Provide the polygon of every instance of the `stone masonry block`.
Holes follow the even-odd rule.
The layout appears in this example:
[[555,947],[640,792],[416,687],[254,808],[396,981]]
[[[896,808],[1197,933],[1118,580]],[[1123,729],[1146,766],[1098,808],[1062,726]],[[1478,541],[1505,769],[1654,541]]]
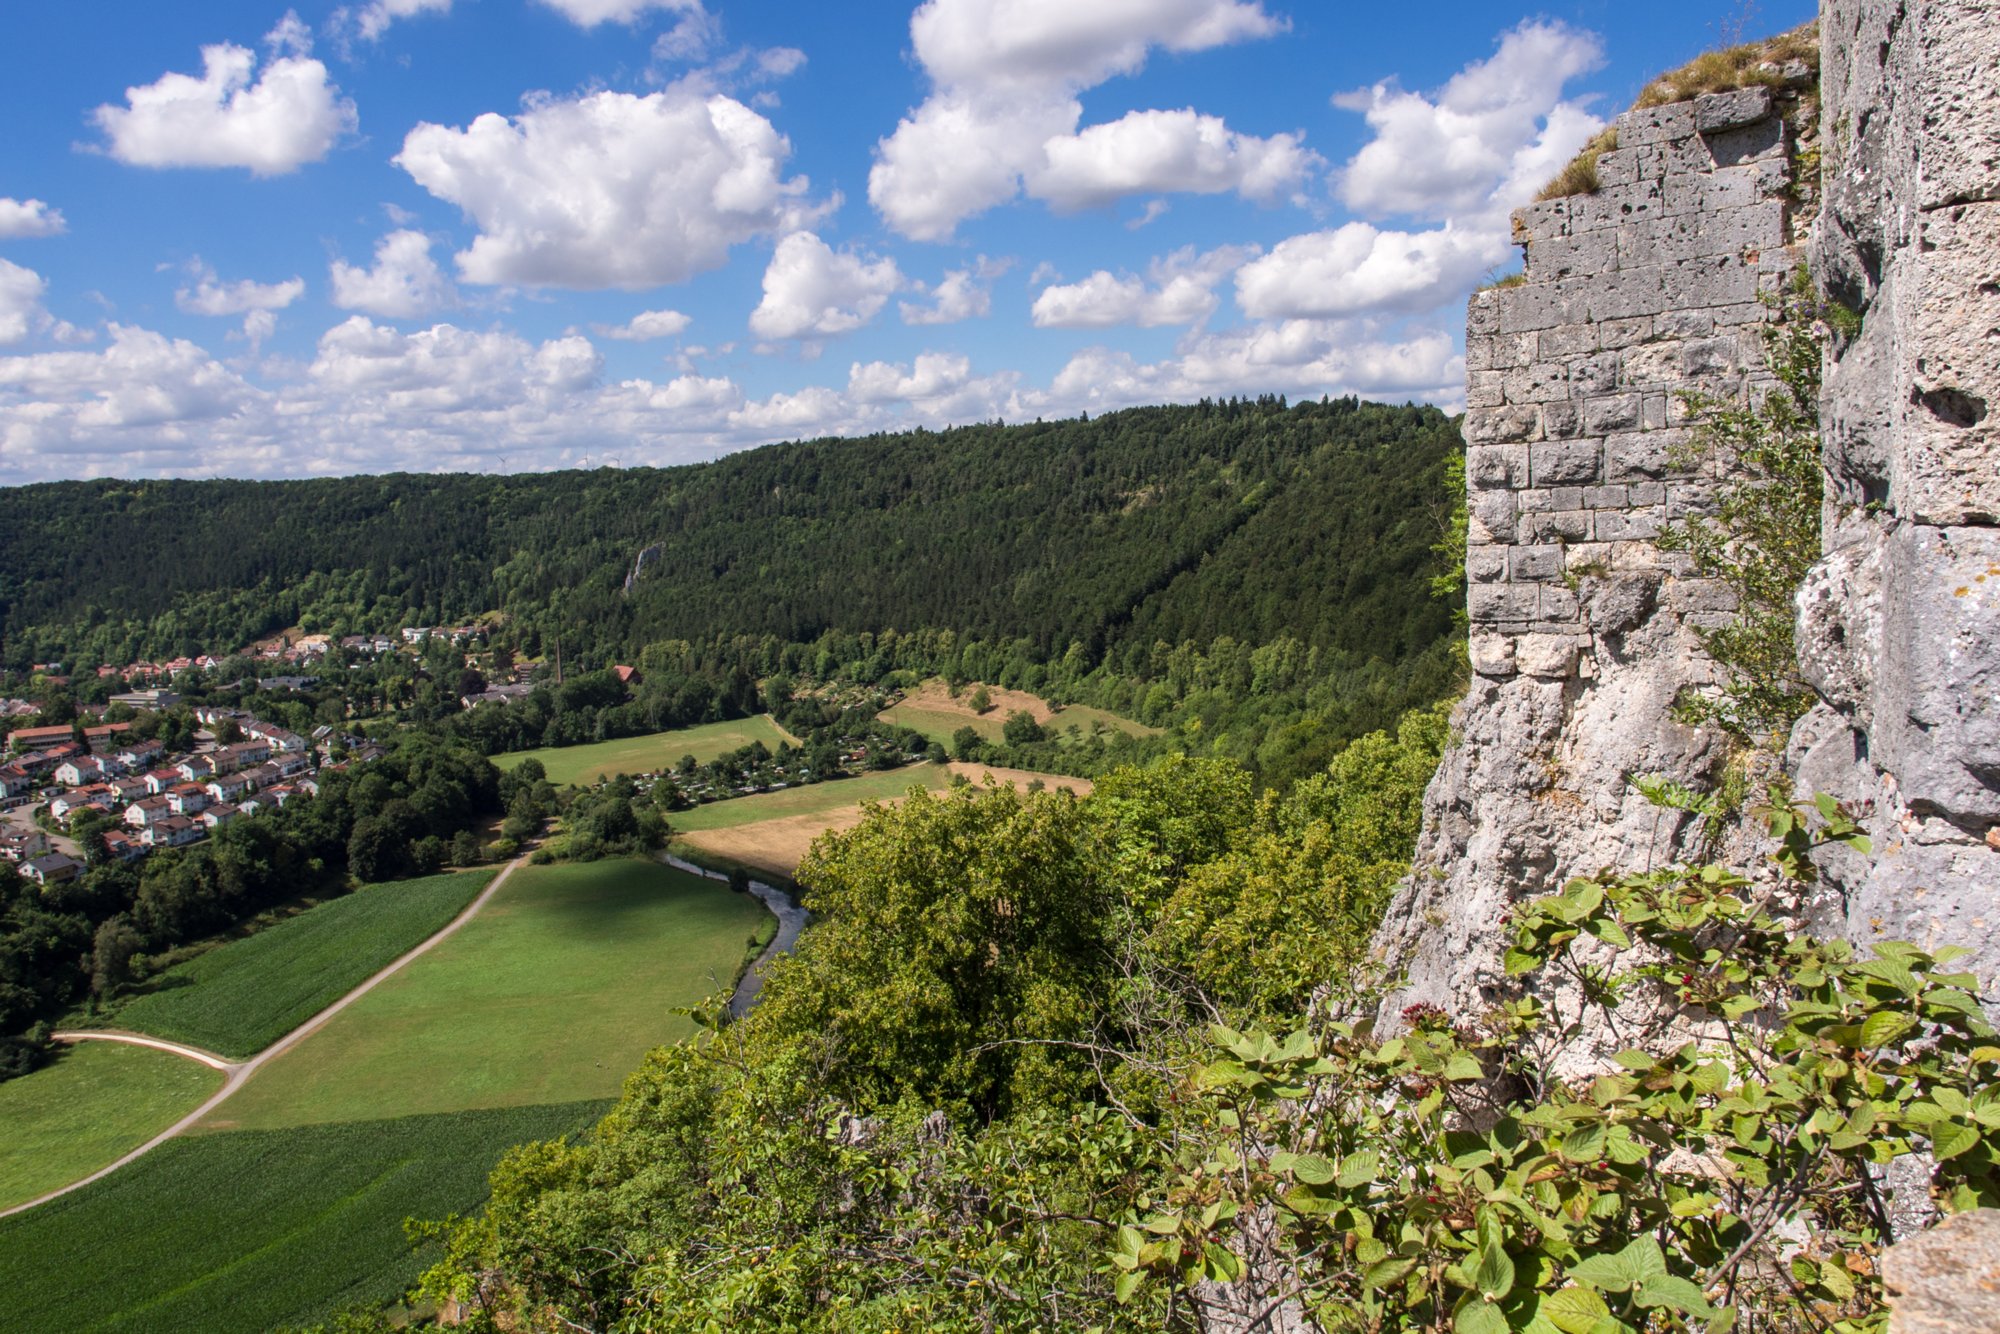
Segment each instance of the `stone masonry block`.
[[1622,386],[1636,388],[1679,382],[1684,376],[1681,359],[1681,344],[1677,341],[1667,340],[1629,349],[1623,354],[1620,365],[1620,378]]
[[1563,293],[1554,285],[1531,282],[1522,286],[1499,289],[1495,294],[1499,299],[1499,333],[1531,332],[1573,322]]
[[1468,617],[1473,625],[1488,626],[1527,622],[1536,619],[1539,609],[1538,587],[1534,585],[1480,584],[1468,587]]
[[1655,430],[1665,428],[1669,423],[1671,399],[1665,393],[1648,393],[1643,396],[1641,402],[1641,424],[1644,429]]
[[1979,2],[1927,5],[1920,37],[1925,75],[1917,91],[1925,124],[1939,128],[1924,136],[1920,170],[1915,183],[1916,205],[1926,212],[1961,201],[2000,199],[2000,79],[1994,78],[1994,31],[1998,15],[1989,0]]
[[1468,300],[1467,315],[1467,335],[1468,339],[1499,333],[1498,291],[1475,292]]
[[1772,91],[1767,87],[1756,86],[1728,92],[1700,95],[1694,100],[1695,128],[1704,135],[1752,124],[1770,117],[1773,110]]
[[1518,492],[1519,508],[1522,514],[1562,510],[1572,510],[1582,507],[1584,491],[1581,486],[1563,486],[1550,488],[1532,488]]
[[1493,335],[1468,338],[1466,350],[1467,367],[1469,371],[1504,370],[1525,366],[1534,360],[1534,334],[1507,335]]
[[1539,544],[1592,541],[1592,512],[1580,509],[1529,514],[1522,514],[1517,530],[1521,541]]
[[1505,372],[1490,370],[1468,370],[1466,391],[1468,407],[1472,409],[1499,408],[1507,402],[1504,378]]
[[1504,582],[1508,571],[1508,553],[1514,549],[1495,546],[1468,547],[1466,572],[1468,580],[1472,584]]
[[1711,312],[1694,310],[1665,312],[1656,318],[1656,329],[1660,337],[1670,339],[1704,337],[1714,333],[1715,322]]
[[1742,348],[1740,339],[1731,333],[1716,337],[1688,340],[1680,348],[1680,366],[1682,374],[1689,377],[1703,377],[1730,373],[1740,369],[1742,362]]
[[1508,553],[1509,579],[1514,582],[1533,582],[1560,579],[1563,574],[1563,548],[1559,545],[1514,546]]
[[1504,543],[1513,541],[1518,527],[1515,495],[1507,491],[1476,492],[1468,498],[1468,543]]
[[[1754,206],[1771,199],[1789,185],[1789,172],[1783,169],[1784,164],[1759,162],[1714,170],[1706,173],[1674,176],[1664,183],[1665,212],[1670,216],[1681,216]],[[1781,169],[1772,172],[1773,164]]]
[[1560,363],[1538,362],[1529,366],[1501,373],[1504,401],[1511,404],[1563,401],[1571,395],[1569,367]]
[[1574,402],[1562,403],[1548,403],[1543,406],[1542,419],[1544,435],[1552,439],[1566,439],[1574,436],[1581,430],[1581,411]]
[[1551,238],[1529,243],[1526,260],[1537,281],[1543,282],[1579,274],[1586,275],[1605,273],[1619,267],[1619,237],[1609,232],[1591,232],[1573,236]]
[[1529,450],[1530,482],[1538,487],[1595,482],[1599,480],[1600,468],[1599,446],[1595,440],[1544,442],[1531,445]]
[[1643,343],[1655,336],[1657,320],[1652,316],[1637,317],[1602,321],[1596,326],[1600,346],[1607,350],[1615,350]]
[[1627,503],[1633,505],[1646,505],[1663,504],[1666,499],[1667,488],[1664,483],[1656,482],[1632,483],[1626,487]]
[[1733,167],[1762,160],[1782,160],[1786,150],[1786,132],[1783,120],[1773,117],[1757,123],[1719,132],[1705,137],[1707,147],[1717,167]]
[[1550,679],[1566,679],[1574,674],[1580,654],[1589,644],[1587,637],[1561,634],[1532,633],[1521,636],[1516,645],[1515,661],[1518,672],[1531,676]]
[[1469,409],[1466,415],[1462,432],[1469,444],[1490,444],[1534,441],[1540,437],[1540,421],[1538,409],[1531,404],[1482,409]]
[[1603,396],[1587,400],[1584,410],[1586,430],[1593,434],[1605,435],[1630,429],[1639,425],[1641,409],[1640,395],[1626,393]]
[[1519,444],[1469,446],[1467,452],[1467,477],[1473,488],[1483,490],[1524,486],[1528,479],[1528,447]]
[[1698,132],[1693,104],[1683,102],[1629,111],[1617,119],[1617,128],[1620,146],[1634,147],[1688,137]]
[[1659,217],[1621,230],[1618,237],[1619,262],[1626,267],[1674,264],[1720,257],[1737,257],[1783,246],[1786,236],[1784,205],[1773,201]]
[[1665,291],[1666,272],[1658,266],[1625,269],[1603,275],[1562,279],[1557,285],[1565,300],[1565,307],[1581,318],[1603,321],[1656,315],[1671,306]]
[[1537,241],[1570,234],[1576,197],[1568,197],[1534,203],[1515,210],[1512,216],[1512,232],[1514,243],[1527,244]]
[[1546,622],[1572,622],[1578,619],[1580,612],[1580,603],[1575,592],[1563,586],[1540,585],[1539,590],[1539,617]]
[[1479,675],[1489,677],[1509,677],[1516,673],[1514,662],[1516,636],[1494,633],[1476,633],[1469,636],[1469,657],[1472,670]]
[[1662,181],[1642,179],[1632,185],[1602,190],[1595,194],[1577,197],[1578,207],[1573,226],[1578,230],[1609,231],[1669,212],[1666,192]]
[[1629,494],[1631,489],[1626,485],[1591,486],[1585,489],[1583,500],[1584,507],[1595,510],[1614,509],[1623,509],[1631,503]]
[[1565,360],[1599,351],[1599,326],[1592,324],[1575,324],[1550,328],[1535,334],[1537,357],[1546,360]]
[[1676,308],[1708,308],[1759,300],[1760,274],[1756,267],[1733,255],[1681,261],[1642,271],[1657,274],[1664,304]]
[[1618,388],[1621,360],[1620,354],[1614,351],[1601,353],[1579,360],[1572,365],[1570,372],[1571,387],[1577,396],[1587,398],[1612,393]]
[[1610,483],[1657,481],[1670,472],[1669,451],[1684,438],[1684,433],[1677,430],[1660,431],[1626,432],[1609,436],[1605,448],[1605,480]]
[[1594,535],[1597,541],[1652,540],[1658,538],[1664,526],[1663,506],[1637,510],[1601,511],[1595,515]]

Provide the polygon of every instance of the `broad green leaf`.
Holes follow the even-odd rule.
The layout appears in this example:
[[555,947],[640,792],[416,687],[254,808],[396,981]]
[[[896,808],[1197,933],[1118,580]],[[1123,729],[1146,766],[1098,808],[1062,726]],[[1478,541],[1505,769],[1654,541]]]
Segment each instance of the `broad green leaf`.
[[1454,1334],[1509,1334],[1509,1323],[1500,1308],[1475,1295],[1460,1306],[1454,1315],[1453,1324]]
[[1565,1334],[1590,1334],[1599,1320],[1609,1316],[1609,1307],[1597,1292],[1585,1287],[1568,1287],[1543,1299],[1539,1309]]
[[1695,1315],[1707,1315],[1711,1309],[1702,1290],[1690,1280],[1670,1275],[1654,1275],[1640,1284],[1635,1301],[1640,1306],[1646,1308],[1668,1307]]
[[1334,1181],[1337,1175],[1335,1165],[1323,1156],[1316,1154],[1302,1154],[1297,1156],[1292,1167],[1292,1174],[1298,1181],[1310,1185],[1324,1185]]
[[1970,1150],[1980,1142],[1981,1136],[1975,1127],[1956,1121],[1938,1124],[1932,1131],[1932,1147],[1935,1158],[1942,1161],[1956,1157]]
[[1479,1062],[1469,1054],[1459,1052],[1452,1055],[1446,1063],[1443,1072],[1443,1078],[1448,1081],[1459,1082],[1482,1079],[1485,1073]]
[[1342,1189],[1353,1189],[1374,1182],[1379,1170],[1379,1156],[1376,1150],[1368,1149],[1349,1154],[1340,1163],[1336,1180]]
[[1391,1286],[1401,1281],[1416,1267],[1417,1261],[1412,1257],[1393,1257],[1368,1266],[1363,1273],[1364,1284],[1372,1290]]
[[1514,1263],[1503,1248],[1497,1245],[1489,1245],[1481,1251],[1479,1260],[1472,1273],[1475,1288],[1486,1296],[1496,1300],[1506,1297],[1513,1288],[1516,1276]]
[[1860,1035],[1860,1046],[1865,1049],[1874,1049],[1884,1047],[1896,1042],[1916,1026],[1915,1018],[1905,1013],[1885,1010],[1871,1014],[1861,1026]]
[[1559,1149],[1561,1156],[1572,1162],[1583,1163],[1596,1162],[1604,1156],[1606,1137],[1606,1127],[1601,1123],[1593,1123],[1574,1128],[1563,1137]]

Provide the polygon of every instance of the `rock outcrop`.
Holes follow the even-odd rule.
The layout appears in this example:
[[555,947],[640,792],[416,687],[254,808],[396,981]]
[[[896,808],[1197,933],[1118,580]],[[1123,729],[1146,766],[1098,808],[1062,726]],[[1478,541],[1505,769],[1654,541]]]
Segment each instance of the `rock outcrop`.
[[1882,1257],[1881,1270],[1891,1312],[1889,1334],[1989,1334],[2000,1327],[2000,1210],[1978,1209],[1949,1218],[1935,1228],[1895,1244]]
[[1802,264],[1794,171],[1800,93],[1760,87],[1630,112],[1617,122],[1617,147],[1599,157],[1597,192],[1538,203],[1515,214],[1516,239],[1525,247],[1524,281],[1474,296],[1468,320],[1468,598],[1472,687],[1456,721],[1459,733],[1428,793],[1415,873],[1391,908],[1379,944],[1410,978],[1398,1000],[1474,1009],[1500,983],[1501,919],[1509,905],[1582,870],[1667,864],[1686,855],[1692,817],[1652,806],[1628,780],[1657,775],[1697,789],[1712,781],[1729,754],[1720,732],[1681,725],[1669,713],[1679,692],[1712,679],[1695,631],[1730,614],[1730,592],[1654,544],[1669,521],[1711,505],[1717,479],[1685,458],[1687,394],[1742,401],[1769,388],[1760,330],[1772,313],[1766,301]]
[[1823,418],[1828,500],[1824,524],[1826,554],[1800,596],[1801,663],[1824,702],[1795,732],[1791,760],[1802,788],[1832,793],[1866,813],[1875,856],[1828,858],[1821,869],[1844,900],[1846,933],[1859,943],[1888,938],[1966,946],[1989,997],[2000,979],[2000,419],[2000,66],[2000,4],[1835,0],[1822,16],[1826,202],[1813,240],[1813,270],[1826,296],[1859,316],[1859,332],[1830,349]]
[[[1688,816],[1649,805],[1628,780],[1653,774],[1701,789],[1727,757],[1720,735],[1674,722],[1668,707],[1682,690],[1713,678],[1694,631],[1731,615],[1727,593],[1654,544],[1664,525],[1711,502],[1715,480],[1684,464],[1684,390],[1728,398],[1760,393],[1762,302],[1807,256],[1826,297],[1858,318],[1858,332],[1829,348],[1822,413],[1827,490],[1824,555],[1798,596],[1801,667],[1822,701],[1795,731],[1784,758],[1803,791],[1833,793],[1865,815],[1876,855],[1829,854],[1815,924],[1855,938],[1966,944],[1989,992],[2000,975],[2000,422],[2000,5],[1973,0],[1826,0],[1817,148],[1797,151],[1813,120],[1788,89],[1754,88],[1628,113],[1600,163],[1598,192],[1529,206],[1514,218],[1526,263],[1522,285],[1475,295],[1467,319],[1468,574],[1473,678],[1452,745],[1429,791],[1415,872],[1392,905],[1377,946],[1409,980],[1384,1017],[1417,1000],[1472,1011],[1501,987],[1502,918],[1511,903],[1603,866],[1635,870],[1703,854]],[[1752,853],[1752,831],[1737,830],[1733,859]]]

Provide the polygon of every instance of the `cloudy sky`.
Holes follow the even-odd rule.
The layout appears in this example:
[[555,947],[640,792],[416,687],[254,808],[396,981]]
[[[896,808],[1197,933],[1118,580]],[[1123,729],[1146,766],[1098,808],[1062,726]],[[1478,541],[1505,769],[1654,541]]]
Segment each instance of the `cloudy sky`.
[[1364,5],[1314,0],[824,0],[351,0],[346,4],[17,4],[0,29],[0,483],[89,476],[268,476],[682,462],[772,440],[999,419],[1011,421],[1233,394],[1341,394],[1459,406],[1464,294],[1517,262],[1505,219],[1654,74],[1731,35],[1760,35],[1811,17],[1810,0],[1686,0],[1673,6],[1570,0],[1531,10],[1479,0]]

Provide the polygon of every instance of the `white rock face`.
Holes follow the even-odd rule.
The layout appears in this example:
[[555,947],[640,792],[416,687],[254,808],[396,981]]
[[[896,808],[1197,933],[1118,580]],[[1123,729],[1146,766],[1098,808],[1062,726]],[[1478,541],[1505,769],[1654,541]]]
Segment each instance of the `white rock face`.
[[1860,334],[1831,352],[1826,379],[1829,552],[1800,596],[1802,663],[1828,703],[1799,759],[1801,785],[1833,793],[1867,811],[1877,856],[1826,858],[1826,881],[1844,900],[1846,933],[1859,943],[1888,938],[1967,945],[1989,996],[2000,976],[2000,526],[2000,190],[2000,5],[1889,0],[1833,0],[1822,15],[1828,201],[1815,231],[1814,266],[1825,293],[1861,316]]
[[[1682,390],[1736,397],[1761,393],[1760,300],[1810,253],[1824,294],[1862,317],[1860,334],[1829,352],[1822,415],[1828,486],[1824,557],[1798,595],[1801,667],[1824,701],[1796,730],[1786,757],[1802,792],[1832,792],[1865,815],[1876,854],[1827,853],[1824,890],[1805,908],[1815,927],[1854,938],[1966,944],[1990,995],[2000,980],[2000,431],[2000,21],[2000,5],[1979,0],[1826,0],[1822,12],[1823,207],[1797,218],[1788,92],[1756,89],[1626,114],[1596,194],[1535,204],[1515,214],[1527,281],[1473,297],[1468,320],[1469,605],[1474,682],[1457,718],[1459,733],[1428,793],[1415,871],[1393,903],[1376,945],[1409,979],[1381,1018],[1419,1001],[1474,1011],[1501,992],[1502,916],[1512,903],[1604,866],[1637,869],[1698,855],[1689,818],[1649,806],[1627,779],[1656,774],[1702,788],[1727,757],[1720,737],[1672,722],[1668,705],[1714,671],[1692,633],[1729,617],[1729,595],[1653,545],[1664,523],[1711,503],[1715,479],[1677,466]],[[1756,833],[1743,829],[1721,855],[1740,864],[1755,858]]]

